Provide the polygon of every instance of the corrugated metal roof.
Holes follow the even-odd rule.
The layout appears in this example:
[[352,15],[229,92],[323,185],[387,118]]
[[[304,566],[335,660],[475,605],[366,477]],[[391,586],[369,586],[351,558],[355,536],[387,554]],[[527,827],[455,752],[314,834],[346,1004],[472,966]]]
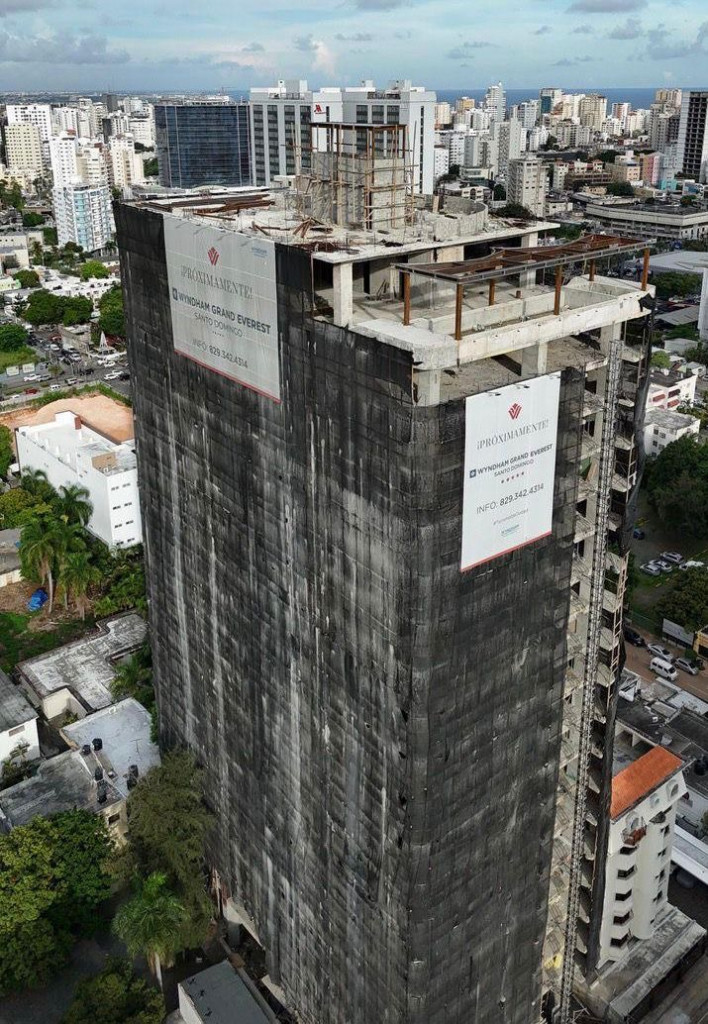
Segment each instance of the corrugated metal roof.
[[657,746],[639,758],[621,771],[613,778],[612,787],[611,817],[614,821],[625,811],[683,766],[683,760],[661,746]]

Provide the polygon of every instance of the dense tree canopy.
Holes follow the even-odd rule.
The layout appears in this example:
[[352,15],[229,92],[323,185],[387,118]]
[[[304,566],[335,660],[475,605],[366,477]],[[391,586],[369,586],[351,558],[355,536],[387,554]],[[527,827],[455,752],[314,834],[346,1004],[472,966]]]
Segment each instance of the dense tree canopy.
[[657,607],[659,614],[684,627],[689,631],[695,631],[702,628],[708,624],[708,571],[698,568],[678,573],[672,580],[667,594],[661,600]]
[[634,197],[634,190],[632,186],[629,182],[611,182],[607,187],[607,194],[610,195],[620,197]]
[[495,212],[500,216],[526,220],[534,220],[535,218],[529,209],[518,203],[509,203]]
[[25,211],[22,218],[23,227],[28,228],[35,228],[44,224],[45,217],[37,212],[29,211]]
[[20,270],[14,275],[15,279],[20,285],[23,288],[33,288],[39,286],[39,276],[34,270]]
[[126,333],[124,315],[122,292],[119,286],[107,292],[99,301],[99,309],[100,315],[98,323],[99,329],[109,335],[124,337]]
[[655,368],[664,369],[669,369],[671,365],[671,361],[669,355],[666,351],[660,349],[653,352],[651,358],[651,366]]
[[17,487],[0,494],[0,520],[3,529],[17,529],[22,527],[26,521],[31,509],[41,503],[41,499],[21,487]]
[[646,484],[649,497],[663,523],[671,530],[685,532],[687,536],[700,538],[708,536],[708,446],[700,442],[692,435],[687,435],[670,444],[660,452],[656,459],[647,465]]
[[106,266],[98,260],[88,260],[79,267],[79,274],[82,280],[86,281],[92,278],[97,279],[104,279],[109,276],[109,272]]
[[49,819],[38,817],[0,837],[0,992],[5,993],[45,983],[64,962],[75,938],[92,933],[96,925],[96,908],[110,895],[110,882],[104,866],[112,849],[104,818],[87,811],[76,810],[58,814]]
[[[10,466],[14,460],[14,455],[12,443],[12,434],[8,427],[4,425],[0,425],[0,477],[6,477]],[[5,529],[9,528],[5,524],[0,511],[0,529]]]
[[2,323],[0,326],[0,352],[13,352],[23,348],[27,341],[27,333],[19,324],[13,323]]
[[652,276],[652,283],[656,285],[658,297],[666,299],[676,295],[682,297],[700,292],[701,288],[701,277],[697,274],[674,272],[667,272]]
[[75,297],[68,297],[63,299],[62,320],[63,325],[68,327],[88,323],[93,311],[93,302],[88,298],[77,296]]
[[24,318],[33,325],[54,324],[63,323],[65,327],[88,322],[94,307],[90,299],[82,297],[65,297],[51,293],[44,289],[39,289],[30,294],[24,313]]
[[164,1002],[159,992],[134,976],[130,962],[122,960],[110,960],[100,973],[79,983],[72,1003],[60,1024],[132,1024],[162,1024],[165,1016]]

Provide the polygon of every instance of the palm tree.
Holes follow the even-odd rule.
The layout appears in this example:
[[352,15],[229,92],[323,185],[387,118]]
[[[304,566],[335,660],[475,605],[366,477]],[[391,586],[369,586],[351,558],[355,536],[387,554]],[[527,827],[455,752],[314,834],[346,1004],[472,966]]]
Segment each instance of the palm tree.
[[90,603],[87,598],[87,593],[91,587],[100,581],[101,575],[98,569],[91,563],[89,553],[84,550],[67,550],[64,555],[60,571],[60,583],[66,602],[72,596],[83,621]]
[[187,913],[183,904],[170,888],[165,873],[154,872],[145,879],[139,879],[134,896],[118,910],[113,923],[113,930],[125,944],[131,956],[145,954],[153,971],[156,957],[164,966],[171,966],[177,953],[183,947],[179,937],[187,921]]
[[57,502],[55,502],[56,513],[69,524],[77,524],[83,527],[88,523],[93,511],[92,503],[88,500],[89,494],[87,489],[75,484],[59,487]]
[[46,474],[43,470],[29,469],[23,472],[21,479],[21,486],[32,495],[42,498],[45,501],[50,501],[55,497],[56,493],[53,487],[49,482]]
[[26,523],[22,529],[20,543],[20,555],[23,575],[27,578],[39,578],[43,584],[47,584],[50,613],[53,607],[54,593],[54,568],[58,546],[56,524],[41,518],[33,518]]

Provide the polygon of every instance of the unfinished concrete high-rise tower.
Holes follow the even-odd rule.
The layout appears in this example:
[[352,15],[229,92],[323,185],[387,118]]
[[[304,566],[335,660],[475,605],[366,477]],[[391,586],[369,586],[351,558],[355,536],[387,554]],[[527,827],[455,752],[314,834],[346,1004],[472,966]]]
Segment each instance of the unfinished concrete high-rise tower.
[[231,192],[178,195],[117,206],[117,220],[134,386],[153,651],[162,740],[190,745],[206,768],[208,796],[219,823],[210,853],[222,900],[245,920],[265,948],[270,977],[306,1024],[519,1024],[567,1017],[575,969],[591,972],[598,942],[592,902],[601,898],[628,530],[638,466],[635,432],[647,362],[648,285],[602,276],[604,264],[639,244],[601,235],[560,246],[538,245],[550,224],[495,221],[472,203],[454,213],[419,209],[400,226],[324,222],[290,193]]

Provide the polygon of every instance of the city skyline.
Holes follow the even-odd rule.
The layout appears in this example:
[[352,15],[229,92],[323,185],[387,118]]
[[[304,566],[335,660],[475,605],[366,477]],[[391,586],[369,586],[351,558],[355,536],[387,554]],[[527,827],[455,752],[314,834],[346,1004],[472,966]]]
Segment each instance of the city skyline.
[[673,8],[671,23],[665,22],[665,5],[647,0],[557,0],[529,3],[521,10],[509,0],[476,4],[472,24],[459,0],[425,0],[412,6],[403,0],[354,0],[334,8],[318,0],[296,10],[287,9],[280,0],[266,0],[253,10],[239,11],[236,40],[226,43],[234,23],[231,10],[219,2],[201,10],[156,2],[149,6],[127,3],[118,15],[102,13],[101,5],[67,5],[48,0],[1,0],[0,5],[0,89],[37,90],[51,80],[57,89],[114,88],[118,90],[244,88],[284,77],[310,78],[320,84],[355,84],[362,78],[412,78],[440,88],[460,88],[501,78],[509,88],[526,88],[530,82],[573,88],[580,78],[587,88],[608,86],[701,85],[708,53],[708,21],[698,0],[686,0]]

